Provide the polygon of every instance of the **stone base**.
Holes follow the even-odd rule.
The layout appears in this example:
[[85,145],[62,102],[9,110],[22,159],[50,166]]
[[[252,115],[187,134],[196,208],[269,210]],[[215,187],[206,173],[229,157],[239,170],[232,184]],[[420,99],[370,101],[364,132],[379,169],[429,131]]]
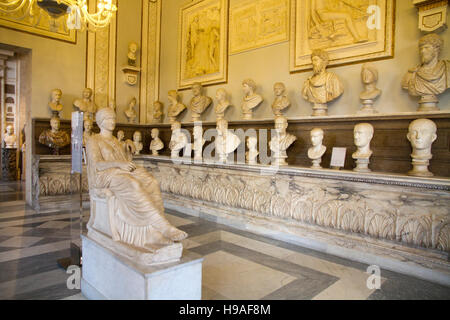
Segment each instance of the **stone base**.
[[16,156],[17,150],[16,148],[15,148],[2,148],[1,153],[1,158],[2,168],[1,179],[4,181],[12,181],[17,180]]
[[83,295],[88,299],[147,300],[201,300],[202,266],[203,258],[193,252],[185,251],[181,260],[177,262],[162,265],[145,267],[138,265],[133,261],[122,257],[103,247],[88,236],[82,236],[82,247],[83,257],[81,290]]

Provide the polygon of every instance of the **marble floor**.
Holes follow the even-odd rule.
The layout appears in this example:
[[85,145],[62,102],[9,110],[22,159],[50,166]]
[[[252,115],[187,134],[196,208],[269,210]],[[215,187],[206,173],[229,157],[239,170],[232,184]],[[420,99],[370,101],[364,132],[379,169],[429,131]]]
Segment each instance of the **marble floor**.
[[[406,299],[450,299],[450,288],[397,273],[381,270],[381,289],[368,289],[366,283],[368,276],[366,265],[239,230],[178,212],[168,211],[167,215],[172,224],[189,233],[189,238],[184,241],[184,247],[204,256],[203,273],[203,299],[211,300],[244,299],[357,299],[361,300]],[[55,212],[37,213],[25,204],[22,183],[0,183],[0,299],[84,299],[79,289],[67,289],[67,280],[69,276],[57,263],[58,259],[69,256],[71,239],[79,239],[80,229],[79,211],[73,210]],[[83,211],[83,229],[88,217],[89,211]]]

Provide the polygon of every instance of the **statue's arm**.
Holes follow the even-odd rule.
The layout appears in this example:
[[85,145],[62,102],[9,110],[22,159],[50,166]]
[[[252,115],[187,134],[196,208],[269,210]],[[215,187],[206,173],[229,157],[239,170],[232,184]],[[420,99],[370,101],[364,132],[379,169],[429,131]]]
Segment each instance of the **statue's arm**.
[[90,164],[93,165],[96,171],[103,171],[108,169],[115,168],[122,169],[128,171],[132,171],[137,168],[132,162],[124,161],[105,161],[101,153],[99,145],[95,139],[89,139],[87,146],[87,154]]

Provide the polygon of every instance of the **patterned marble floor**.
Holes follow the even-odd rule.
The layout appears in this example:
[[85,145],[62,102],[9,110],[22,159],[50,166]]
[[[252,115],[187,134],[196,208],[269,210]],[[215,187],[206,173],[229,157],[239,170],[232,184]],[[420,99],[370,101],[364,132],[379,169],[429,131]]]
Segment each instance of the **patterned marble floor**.
[[[381,270],[382,282],[381,289],[367,289],[366,282],[368,277],[366,265],[242,231],[177,212],[167,211],[168,219],[176,226],[189,233],[189,238],[184,241],[185,248],[200,254],[205,258],[203,266],[203,299],[211,300],[244,299],[433,299],[450,299],[450,288],[385,270]],[[58,259],[69,256],[71,239],[78,239],[80,230],[79,212],[69,211],[38,213],[25,205],[23,190],[23,185],[18,183],[0,183],[0,299],[84,299],[79,290],[68,290],[66,283],[69,275],[55,263]],[[84,225],[90,212],[85,211]]]

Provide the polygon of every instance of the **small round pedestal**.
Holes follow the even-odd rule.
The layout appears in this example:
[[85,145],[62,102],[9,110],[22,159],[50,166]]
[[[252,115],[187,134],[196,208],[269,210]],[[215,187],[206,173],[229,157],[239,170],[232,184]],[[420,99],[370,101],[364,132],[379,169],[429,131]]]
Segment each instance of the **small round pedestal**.
[[327,116],[327,104],[314,104],[313,109],[312,117],[313,116]]
[[372,171],[368,168],[369,162],[369,158],[365,159],[356,159],[355,164],[356,162],[356,166],[353,170],[353,171],[360,172],[370,172]]
[[374,101],[373,99],[369,99],[367,100],[361,100],[362,104],[362,106],[361,110],[358,111],[357,114],[375,114],[379,112],[375,110],[373,106]]
[[312,164],[311,168],[316,169],[320,169],[322,168],[320,164],[321,162],[321,158],[317,158],[319,159],[314,159],[312,160]]
[[251,120],[252,118],[252,114],[251,112],[249,113],[244,113],[243,115],[243,119],[246,120]]
[[285,159],[288,157],[286,156],[275,156],[273,162],[272,161],[272,166],[284,166],[288,165],[288,164]]
[[1,156],[2,164],[2,180],[5,181],[13,181],[17,179],[16,156],[17,149],[15,148],[2,148]]
[[417,110],[419,112],[439,111],[439,107],[437,105],[439,101],[436,96],[432,95],[428,96],[422,96],[419,102],[419,106]]
[[429,177],[433,176],[433,173],[428,170],[429,162],[429,160],[422,160],[412,159],[411,163],[413,167],[407,174],[412,176]]
[[194,113],[192,115],[192,122],[196,122],[200,121],[200,114]]

